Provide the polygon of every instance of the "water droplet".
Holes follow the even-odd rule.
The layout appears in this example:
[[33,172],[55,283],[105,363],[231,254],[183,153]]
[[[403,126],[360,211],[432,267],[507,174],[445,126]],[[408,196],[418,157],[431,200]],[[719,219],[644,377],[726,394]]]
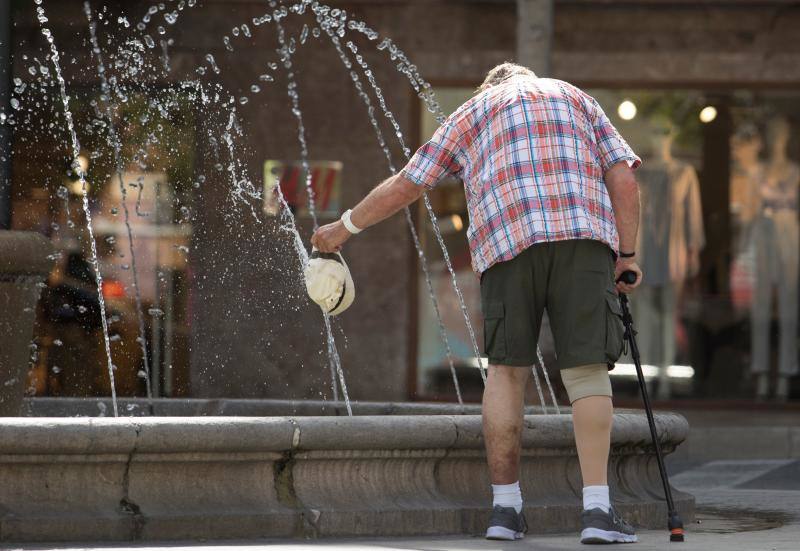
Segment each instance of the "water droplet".
[[259,80],[260,80],[264,82],[273,82],[275,78],[268,74],[263,74],[259,76]]
[[249,101],[250,100],[246,97],[242,97],[239,99],[239,103],[242,105],[246,105]]
[[28,69],[29,74],[33,75],[34,77],[37,73],[36,67],[34,66],[29,66]]
[[238,37],[240,33],[240,29],[238,27],[234,27],[231,31],[232,34],[236,37]]
[[144,35],[144,40],[148,48],[152,49],[155,48],[155,43],[153,39],[150,35]]
[[309,27],[305,24],[304,23],[300,36],[300,43],[304,45],[308,37],[309,31]]
[[215,59],[213,55],[209,53],[205,57],[206,61],[208,62],[212,69],[216,74],[220,74],[220,70],[216,63]]
[[164,27],[162,26],[158,26],[157,29],[158,34],[162,35],[166,34],[166,31]]
[[54,345],[59,347],[63,345],[63,341],[62,341],[59,339],[54,339],[53,344]]
[[148,314],[155,317],[163,317],[164,315],[164,311],[158,308],[152,308],[148,309]]
[[20,108],[20,103],[18,99],[16,98],[11,98],[10,103],[11,107],[16,110],[19,110]]
[[61,368],[55,365],[51,368],[52,373],[57,374],[58,374],[61,372]]
[[251,92],[256,94],[260,92],[261,90],[261,89],[258,85],[254,84],[250,87]]
[[77,308],[78,310],[81,314],[86,313],[88,309],[84,306],[83,305],[79,305]]

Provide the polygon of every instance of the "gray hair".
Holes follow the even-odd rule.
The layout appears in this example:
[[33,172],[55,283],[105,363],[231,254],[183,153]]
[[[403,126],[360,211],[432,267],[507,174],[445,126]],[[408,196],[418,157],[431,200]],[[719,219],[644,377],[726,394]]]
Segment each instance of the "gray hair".
[[482,92],[494,86],[498,85],[515,76],[527,76],[533,78],[537,78],[535,73],[526,67],[510,62],[505,62],[491,69],[487,74],[484,81],[476,91],[476,93]]

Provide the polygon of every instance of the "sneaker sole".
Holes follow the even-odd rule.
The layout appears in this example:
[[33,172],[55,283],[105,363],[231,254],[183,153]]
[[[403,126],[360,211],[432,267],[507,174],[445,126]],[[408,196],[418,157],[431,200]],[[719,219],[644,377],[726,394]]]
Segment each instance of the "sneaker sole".
[[489,540],[497,540],[513,541],[525,538],[524,534],[501,526],[493,526],[488,528],[485,538]]
[[621,543],[635,543],[639,541],[636,535],[623,533],[614,531],[608,531],[596,528],[585,528],[581,534],[581,543],[586,544],[598,544]]

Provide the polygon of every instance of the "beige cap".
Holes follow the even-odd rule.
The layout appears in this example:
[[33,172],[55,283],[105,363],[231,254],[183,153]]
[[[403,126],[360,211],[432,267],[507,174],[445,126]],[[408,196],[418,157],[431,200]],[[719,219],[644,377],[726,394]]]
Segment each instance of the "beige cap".
[[305,270],[305,278],[307,290],[310,298],[321,307],[323,311],[331,315],[337,315],[343,312],[353,303],[355,296],[354,282],[345,261],[340,253],[322,253],[313,249],[308,264]]

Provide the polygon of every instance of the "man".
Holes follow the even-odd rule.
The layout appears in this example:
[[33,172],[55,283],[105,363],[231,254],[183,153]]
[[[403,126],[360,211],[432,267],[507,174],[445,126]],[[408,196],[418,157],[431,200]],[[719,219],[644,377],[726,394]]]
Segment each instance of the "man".
[[[485,352],[490,362],[483,402],[483,423],[494,506],[486,535],[488,539],[521,539],[526,530],[518,478],[525,386],[535,354],[543,311],[547,308],[555,343],[558,366],[573,409],[574,430],[583,481],[582,543],[636,542],[634,530],[616,514],[608,498],[607,471],[613,408],[608,370],[622,353],[623,339],[617,291],[630,293],[642,278],[634,257],[639,217],[639,190],[632,171],[641,163],[593,98],[566,82],[540,78],[522,66],[506,63],[492,69],[475,95],[454,112],[400,172],[383,182],[338,222],[319,228],[311,242],[322,252],[338,251],[350,236],[390,216],[414,201],[448,174],[464,182],[470,219],[468,237],[474,270],[480,274]],[[614,283],[626,269],[638,274],[635,285]]]

